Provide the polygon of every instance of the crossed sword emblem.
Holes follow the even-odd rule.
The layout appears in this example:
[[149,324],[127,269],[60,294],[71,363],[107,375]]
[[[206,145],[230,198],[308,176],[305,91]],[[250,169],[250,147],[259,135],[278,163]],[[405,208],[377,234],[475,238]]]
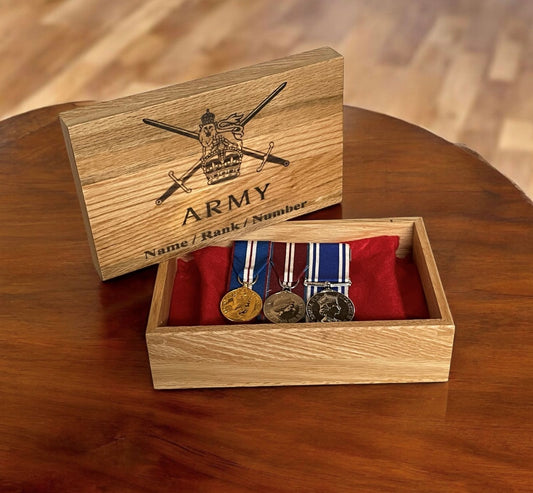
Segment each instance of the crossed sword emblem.
[[[156,205],[160,205],[175,192],[180,189],[189,194],[192,190],[185,184],[202,166],[204,158],[203,157],[180,177],[176,177],[173,171],[169,171],[168,175],[173,180],[173,184],[155,201]],[[268,150],[264,152],[245,147],[241,148],[242,154],[248,156],[261,160],[261,162],[255,171],[261,172],[267,162],[278,164],[285,167],[289,166],[290,162],[271,153],[275,143],[270,142]],[[199,133],[151,119],[146,118],[142,121],[149,125],[194,139],[199,141]],[[253,110],[241,120],[240,125],[242,128],[252,119],[271,101],[283,90],[287,83],[285,82],[278,87]]]

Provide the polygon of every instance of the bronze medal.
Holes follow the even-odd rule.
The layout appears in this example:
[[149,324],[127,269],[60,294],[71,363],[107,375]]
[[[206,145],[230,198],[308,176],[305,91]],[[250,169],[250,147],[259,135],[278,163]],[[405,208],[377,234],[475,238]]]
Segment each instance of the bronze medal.
[[245,322],[250,321],[260,314],[262,307],[262,300],[260,295],[248,287],[244,286],[232,290],[225,294],[220,303],[220,309],[225,318],[233,322]]
[[307,303],[306,310],[307,320],[310,322],[331,322],[350,321],[354,318],[355,310],[354,304],[348,297],[341,293],[330,289],[326,289],[317,293],[310,298]]
[[265,301],[263,309],[264,314],[268,320],[274,323],[295,323],[300,321],[305,315],[305,304],[302,298],[288,290],[283,290],[269,296]]

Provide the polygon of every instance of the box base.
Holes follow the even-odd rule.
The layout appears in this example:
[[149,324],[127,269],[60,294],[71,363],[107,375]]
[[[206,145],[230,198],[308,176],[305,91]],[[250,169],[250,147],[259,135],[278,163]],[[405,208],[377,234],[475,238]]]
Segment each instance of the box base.
[[215,387],[421,382],[440,382],[448,380],[454,333],[454,326],[424,226],[422,218],[396,218],[371,220],[309,221],[281,223],[244,236],[245,240],[269,239],[275,241],[306,242],[310,240],[336,242],[383,235],[396,235],[400,237],[399,256],[411,253],[419,271],[430,318],[421,320],[356,321],[321,324],[257,324],[175,327],[167,325],[174,278],[176,273],[176,260],[171,260],[160,265],[156,283],[146,336],[154,387],[158,389]]

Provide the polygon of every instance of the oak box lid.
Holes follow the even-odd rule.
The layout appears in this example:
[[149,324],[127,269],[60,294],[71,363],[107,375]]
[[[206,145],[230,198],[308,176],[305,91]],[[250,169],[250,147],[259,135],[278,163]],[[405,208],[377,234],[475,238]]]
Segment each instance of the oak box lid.
[[340,202],[342,197],[342,146],[343,58],[329,47],[316,50],[194,81],[64,112],[60,118],[96,268],[104,280],[222,241],[238,238],[244,229],[250,231]]

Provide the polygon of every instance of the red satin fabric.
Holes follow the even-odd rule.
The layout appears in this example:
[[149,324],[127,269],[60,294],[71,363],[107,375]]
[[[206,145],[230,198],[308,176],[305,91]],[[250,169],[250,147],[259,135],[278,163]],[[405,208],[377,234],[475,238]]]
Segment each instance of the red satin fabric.
[[[355,319],[360,320],[391,320],[427,318],[428,312],[422,287],[416,266],[411,258],[397,258],[396,253],[399,243],[398,236],[381,236],[366,239],[350,241],[352,256],[350,268],[351,285],[349,294],[355,306]],[[205,325],[230,323],[220,314],[219,304],[227,289],[232,249],[223,247],[209,247],[194,252],[190,261],[178,260],[178,269],[174,283],[169,319],[169,325]]]

